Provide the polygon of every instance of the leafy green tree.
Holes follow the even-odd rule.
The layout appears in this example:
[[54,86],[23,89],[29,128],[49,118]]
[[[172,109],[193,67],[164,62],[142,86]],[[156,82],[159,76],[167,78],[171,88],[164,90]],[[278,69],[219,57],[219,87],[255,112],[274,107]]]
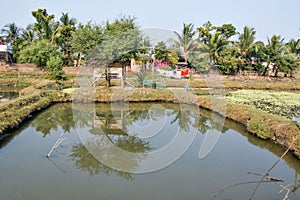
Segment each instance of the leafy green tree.
[[224,24],[221,26],[215,27],[216,31],[216,32],[220,32],[220,35],[227,39],[228,39],[236,34],[237,34],[236,29],[232,24]]
[[198,37],[199,41],[204,44],[208,44],[210,39],[212,36],[212,31],[215,29],[210,21],[206,21],[208,22],[204,23],[201,27],[197,28],[199,36]]
[[85,25],[81,24],[80,23],[76,31],[72,34],[72,38],[70,44],[72,51],[78,54],[77,61],[77,65],[80,66],[83,58],[83,56],[87,57],[91,51],[101,44],[104,39],[104,36],[103,29],[101,26],[94,24],[90,21],[86,24]]
[[118,35],[129,30],[139,29],[137,28],[139,28],[136,22],[136,17],[132,16],[123,15],[119,17],[112,22],[107,21],[105,26],[104,31],[105,35],[110,36],[114,35]]
[[217,63],[217,67],[220,72],[220,73],[228,75],[235,75],[238,71],[239,67],[241,64],[241,60],[236,57],[235,55],[237,55],[237,51],[238,51],[236,47],[229,45],[227,45],[223,47],[221,52],[218,55]]
[[70,18],[68,13],[62,13],[57,30],[56,38],[56,42],[61,49],[64,62],[65,65],[69,65],[72,64],[72,60],[73,60],[72,56],[71,45],[72,36],[76,29],[76,19],[74,18]]
[[[125,69],[130,63],[132,58],[138,59],[138,54],[142,53],[143,55],[145,50],[146,52],[147,46],[144,39],[141,35],[140,31],[135,21],[137,19],[134,17],[124,15],[114,20],[111,24],[108,20],[104,28],[104,32],[105,38],[102,45],[100,45],[103,51],[101,56],[104,60],[112,62],[116,62],[122,66],[122,74],[121,85],[124,86],[126,82],[125,79]],[[110,85],[110,78],[108,72],[106,78],[108,87]],[[145,62],[146,56],[139,57]]]
[[158,60],[163,61],[161,62],[168,61],[169,54],[169,50],[168,50],[165,42],[162,41],[158,43],[157,44],[154,49],[155,57]]
[[33,42],[20,51],[19,62],[22,63],[32,63],[39,67],[43,68],[46,67],[46,63],[51,59],[49,58],[59,56],[61,55],[59,51],[58,52],[58,47],[54,44],[53,44],[46,40],[39,40]]
[[199,51],[194,51],[189,54],[189,58],[188,59],[191,65],[197,72],[202,73],[200,72],[205,72],[209,70],[210,63],[210,59],[209,55],[205,52]]
[[193,51],[195,51],[198,47],[198,45],[194,37],[196,33],[194,30],[194,26],[192,23],[188,24],[183,23],[183,29],[181,33],[179,33],[175,31],[173,32],[176,34],[177,38],[177,40],[174,40],[175,46],[180,53],[186,63],[188,62],[188,54]]
[[34,11],[32,11],[32,15],[36,20],[36,22],[34,24],[34,29],[39,39],[44,39],[54,42],[54,34],[56,30],[57,26],[57,25],[54,20],[55,16],[52,14],[50,15],[48,14],[46,9],[43,9],[39,8],[38,10]]
[[[230,74],[235,72],[236,64],[236,60],[234,59],[235,55],[230,53],[234,53],[236,51],[230,51],[233,49],[228,47],[230,42],[229,38],[236,34],[236,28],[231,24],[224,24],[221,26],[213,26],[211,22],[207,20],[207,22],[197,29],[199,34],[198,38],[200,49],[208,54],[210,59],[209,60],[210,65],[216,65],[221,73]],[[207,69],[207,65],[203,69]],[[222,51],[227,50],[224,52]]]
[[262,62],[268,62],[269,57],[268,56],[268,49],[264,43],[260,41],[256,41],[249,50],[249,56],[252,58],[254,58],[254,63],[252,63],[253,70],[257,72],[262,73],[264,72],[265,68],[262,64]]
[[179,57],[177,53],[174,51],[170,51],[170,53],[168,55],[168,62],[171,67],[174,68],[176,67],[176,63],[179,61]]
[[135,55],[133,55],[133,56],[136,61],[136,63],[140,63],[138,64],[142,65],[142,71],[145,71],[146,69],[147,63],[151,60],[150,53],[149,54],[151,45],[149,38],[145,37],[147,38],[142,37],[138,49]]
[[291,78],[292,77],[293,77],[294,72],[299,69],[299,61],[295,55],[291,54],[285,54],[283,55],[284,61],[284,63],[283,63],[285,67],[283,68],[282,72],[284,72],[284,76],[286,77],[289,72]]
[[132,58],[135,58],[138,52],[141,41],[141,36],[139,30],[129,30],[120,34],[111,36],[106,38],[99,47],[92,51],[87,59],[87,62],[92,62],[94,66],[98,66],[105,70],[106,76],[107,86],[110,87],[110,76],[108,68],[113,64],[122,67],[122,79],[121,81],[122,87],[125,83],[125,67],[128,65]]

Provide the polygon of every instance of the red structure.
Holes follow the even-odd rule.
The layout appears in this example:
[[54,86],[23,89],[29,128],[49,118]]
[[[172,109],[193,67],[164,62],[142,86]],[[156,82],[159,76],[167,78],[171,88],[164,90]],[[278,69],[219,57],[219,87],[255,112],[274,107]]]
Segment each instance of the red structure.
[[185,76],[189,74],[189,69],[187,67],[186,69],[182,69],[181,72],[181,76]]

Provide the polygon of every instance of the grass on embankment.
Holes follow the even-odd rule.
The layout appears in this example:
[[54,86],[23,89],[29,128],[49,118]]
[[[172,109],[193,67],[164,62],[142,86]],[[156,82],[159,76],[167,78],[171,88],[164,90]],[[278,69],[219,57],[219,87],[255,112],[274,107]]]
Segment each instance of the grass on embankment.
[[17,98],[17,99],[1,104],[0,105],[0,135],[4,132],[11,129],[14,129],[26,119],[31,117],[32,113],[36,112],[37,111],[42,110],[49,106],[52,102],[52,98],[46,93],[37,91],[32,94]]
[[[251,106],[238,104],[227,101],[226,104],[226,113],[219,113],[228,118],[240,123],[244,125],[247,130],[251,133],[262,139],[271,140],[280,144],[286,147],[291,146],[291,151],[300,159],[300,134],[299,123],[298,125],[294,122],[284,117],[273,115],[261,110],[254,108]],[[212,106],[210,96],[198,96],[198,105],[202,107],[207,109],[212,110]],[[213,110],[218,113],[218,110]]]

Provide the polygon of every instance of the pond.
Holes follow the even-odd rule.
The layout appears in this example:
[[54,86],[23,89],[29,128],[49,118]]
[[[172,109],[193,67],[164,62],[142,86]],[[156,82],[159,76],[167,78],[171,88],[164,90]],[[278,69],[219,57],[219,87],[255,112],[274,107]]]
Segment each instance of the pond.
[[[247,133],[242,126],[226,119],[223,126],[217,125],[216,118],[211,112],[188,105],[161,103],[150,103],[122,105],[104,104],[71,104],[57,104],[38,114],[31,120],[25,123],[8,138],[0,142],[0,199],[28,199],[32,200],[69,199],[129,199],[162,199],[166,200],[183,199],[210,199],[214,193],[218,194],[217,199],[249,199],[257,184],[238,184],[244,182],[255,182],[261,179],[260,175],[265,173],[278,159],[285,149],[270,142],[258,139]],[[289,199],[300,199],[299,185],[300,161],[288,153],[268,175],[285,182],[267,183],[262,183],[255,194],[253,199],[282,199],[287,191],[278,194],[282,186],[290,184]],[[199,153],[209,134],[218,136],[215,144],[200,160]],[[151,160],[155,153],[159,153],[160,161]],[[221,189],[234,184],[236,186],[219,193]],[[164,151],[172,144],[172,150],[164,155]],[[120,153],[113,151],[114,146],[118,149]],[[55,149],[50,152],[54,144],[57,144]],[[170,162],[166,163],[168,159],[173,157]]]

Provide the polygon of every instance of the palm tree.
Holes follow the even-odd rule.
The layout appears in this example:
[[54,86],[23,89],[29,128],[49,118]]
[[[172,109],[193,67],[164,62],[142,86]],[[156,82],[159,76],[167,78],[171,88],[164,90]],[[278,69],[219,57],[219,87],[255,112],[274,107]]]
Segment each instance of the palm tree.
[[284,39],[280,37],[282,36],[278,35],[274,35],[270,38],[268,38],[268,43],[267,45],[269,49],[270,47],[270,49],[279,53],[281,53],[283,50],[283,43]]
[[256,30],[255,32],[254,28],[250,28],[246,26],[245,26],[243,30],[243,33],[239,33],[239,40],[236,44],[237,48],[239,49],[239,53],[240,53],[242,59],[246,59],[249,50],[252,46],[254,42],[255,38]]
[[282,55],[284,48],[284,42],[283,44],[284,39],[279,35],[274,35],[270,38],[268,38],[268,42],[267,46],[269,53],[269,64],[270,62],[274,63],[274,67],[273,71],[275,71],[275,76],[277,77],[279,70],[283,70],[280,68],[285,67],[282,65],[284,61]]
[[25,41],[31,42],[32,41],[35,39],[34,26],[33,24],[29,24],[26,28],[26,29],[22,31],[21,36],[21,38]]
[[183,23],[183,29],[181,34],[175,31],[174,32],[176,35],[177,36],[177,40],[174,41],[176,47],[182,55],[186,63],[187,63],[188,59],[188,54],[192,51],[196,50],[198,47],[197,41],[193,38],[196,32],[194,30],[194,26],[192,23],[188,24]]
[[300,52],[300,39],[296,40],[292,39],[287,43],[285,45],[285,49],[287,53],[291,53],[296,55],[299,56]]
[[76,19],[74,18],[70,18],[68,13],[62,13],[62,15],[60,19],[60,23],[65,26],[75,26],[76,24]]
[[71,64],[72,60],[71,55],[71,44],[72,35],[76,29],[75,24],[76,26],[76,19],[74,18],[70,18],[68,14],[69,13],[62,13],[62,15],[60,19],[59,24],[57,28],[53,34],[53,37],[58,46],[60,46],[61,47],[64,59],[64,64],[68,65]]
[[209,54],[210,60],[210,64],[215,64],[216,60],[219,55],[219,54],[223,49],[227,44],[228,46],[229,41],[225,38],[222,36],[221,36],[220,32],[216,32],[216,33],[212,35],[212,37],[208,40],[207,44],[202,43],[203,49]]
[[8,43],[12,45],[15,43],[15,42],[19,37],[22,29],[18,27],[15,23],[11,23],[6,25],[5,25],[3,29],[1,31],[2,35],[3,34],[6,41]]

